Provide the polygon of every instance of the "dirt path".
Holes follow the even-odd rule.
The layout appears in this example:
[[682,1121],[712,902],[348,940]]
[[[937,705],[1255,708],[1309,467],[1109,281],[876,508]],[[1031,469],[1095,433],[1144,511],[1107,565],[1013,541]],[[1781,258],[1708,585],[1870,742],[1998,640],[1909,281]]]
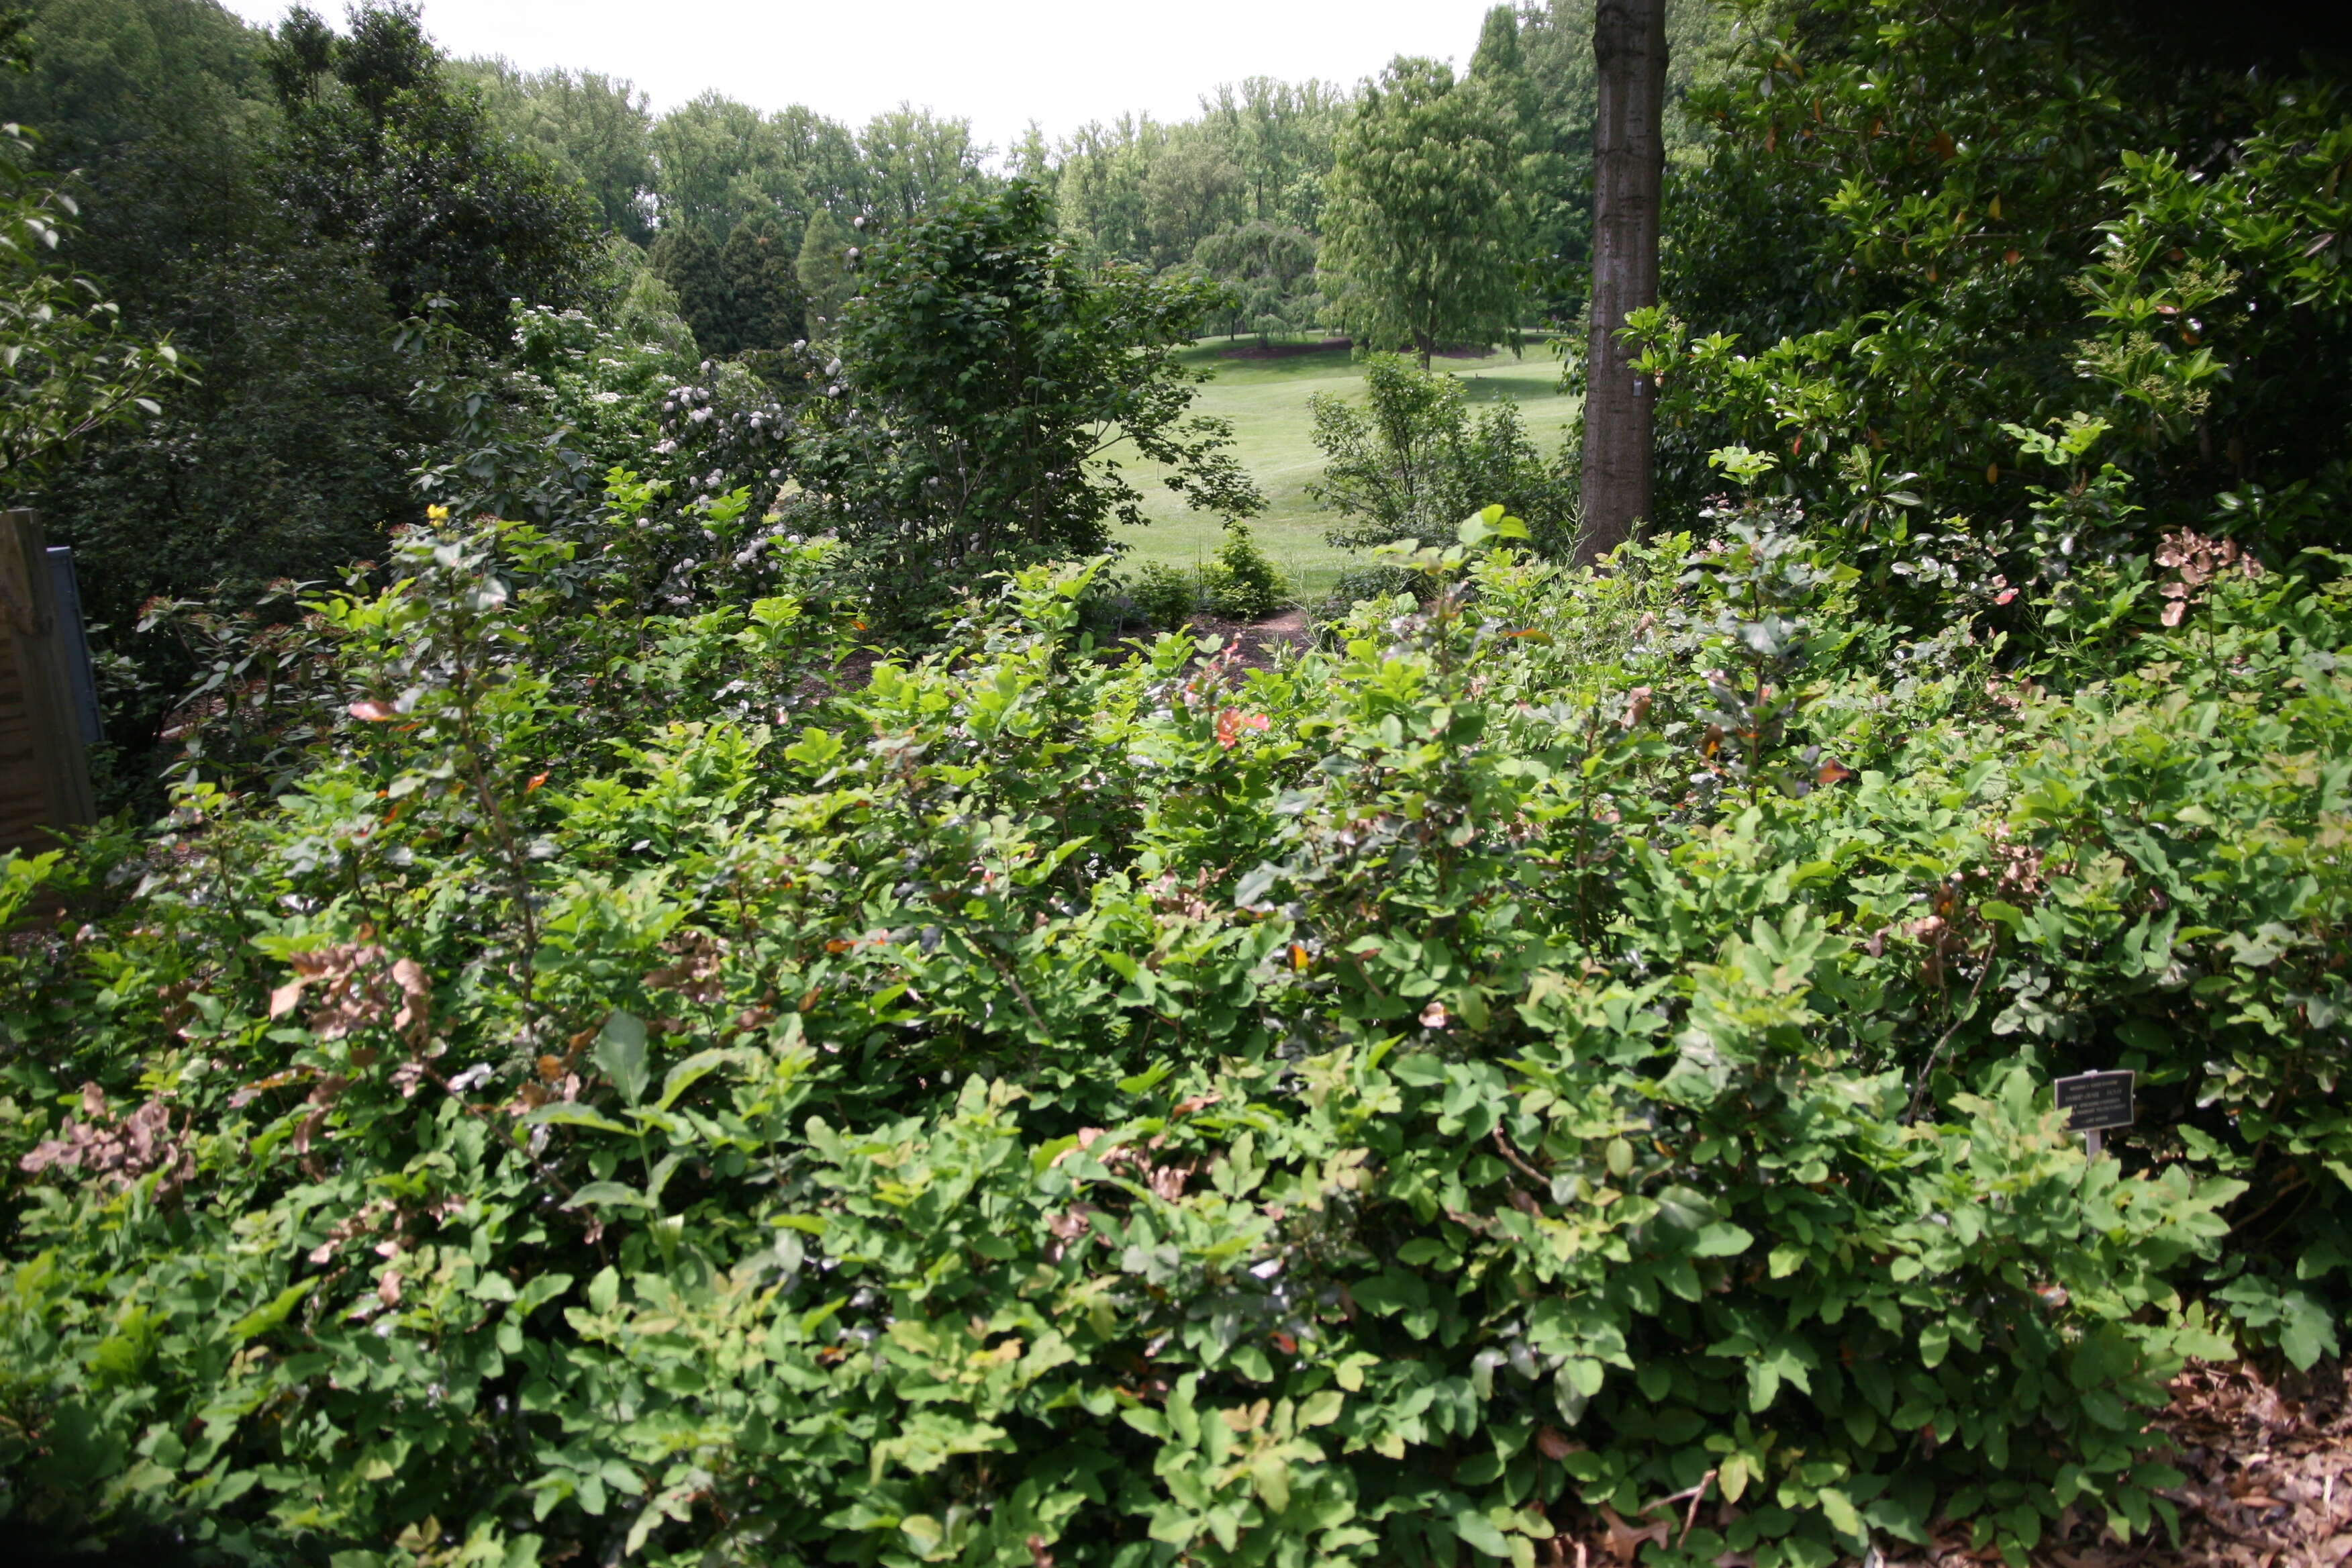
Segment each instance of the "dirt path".
[[1305,611],[1295,608],[1275,616],[1255,622],[1237,622],[1196,616],[1191,623],[1195,635],[1223,637],[1236,652],[1238,663],[1249,668],[1269,668],[1281,649],[1300,650],[1307,646],[1312,637]]

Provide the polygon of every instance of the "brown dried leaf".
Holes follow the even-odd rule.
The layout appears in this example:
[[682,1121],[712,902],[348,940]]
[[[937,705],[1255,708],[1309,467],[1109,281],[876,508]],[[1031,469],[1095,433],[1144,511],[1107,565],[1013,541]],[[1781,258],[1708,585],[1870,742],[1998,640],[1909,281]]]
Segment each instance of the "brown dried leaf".
[[20,1168],[32,1174],[49,1170],[78,1171],[110,1179],[120,1190],[152,1173],[159,1173],[157,1196],[168,1195],[194,1175],[193,1150],[183,1137],[172,1137],[168,1111],[160,1099],[149,1099],[119,1121],[109,1121],[104,1093],[95,1083],[85,1083],[80,1097],[86,1120],[68,1118],[58,1139],[44,1141],[19,1160]]
[[1622,1563],[1630,1565],[1636,1561],[1640,1546],[1646,1542],[1664,1546],[1671,1538],[1670,1525],[1663,1520],[1638,1529],[1629,1525],[1610,1505],[1602,1504],[1600,1510],[1607,1524],[1606,1548]]
[[646,973],[642,981],[649,990],[672,990],[700,1005],[714,1005],[725,999],[725,987],[720,978],[726,944],[709,933],[697,931],[676,937],[664,943],[664,951],[676,955],[677,962]]
[[432,992],[429,980],[422,967],[414,959],[403,957],[392,965],[392,976],[402,995],[403,1004],[394,1021],[394,1028],[413,1045],[421,1044],[429,1027]]

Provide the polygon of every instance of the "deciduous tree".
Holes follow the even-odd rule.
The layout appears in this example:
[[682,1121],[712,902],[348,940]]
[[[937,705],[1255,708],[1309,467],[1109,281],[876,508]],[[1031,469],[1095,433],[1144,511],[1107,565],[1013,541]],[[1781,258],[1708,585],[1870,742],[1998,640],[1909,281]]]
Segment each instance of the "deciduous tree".
[[651,132],[660,223],[665,232],[696,228],[713,247],[721,243],[738,221],[761,209],[804,212],[809,204],[803,183],[786,157],[783,143],[761,110],[709,90],[662,114]]
[[649,242],[656,177],[651,153],[652,119],[647,95],[628,80],[593,71],[555,68],[524,73],[503,59],[466,61],[457,68],[481,87],[494,123],[582,184],[604,226],[640,243]]
[[1337,301],[1346,323],[1375,346],[1410,345],[1425,369],[1433,352],[1451,342],[1491,342],[1515,333],[1519,293],[1512,263],[1523,242],[1524,207],[1506,105],[1475,82],[1458,83],[1448,67],[1430,59],[1399,58],[1366,90],[1356,114],[1339,139],[1328,195],[1323,266],[1340,282]]
[[1313,79],[1293,83],[1256,75],[1235,85],[1224,84],[1202,97],[1201,124],[1219,140],[1226,156],[1240,173],[1250,216],[1261,221],[1285,223],[1314,232],[1319,221],[1323,183],[1330,172],[1337,133],[1351,107],[1351,95],[1344,89]]
[[1314,286],[1318,247],[1312,236],[1286,225],[1255,221],[1210,235],[1199,242],[1193,252],[1194,265],[1229,291],[1225,317],[1234,330],[1255,332],[1264,343],[1275,333],[1300,331],[1313,326],[1323,301]]
[[1121,442],[1171,471],[1166,482],[1200,508],[1234,517],[1256,510],[1260,498],[1229,452],[1227,428],[1190,410],[1198,379],[1175,356],[1205,325],[1214,290],[1196,280],[1150,278],[1131,268],[1089,268],[1055,231],[1049,197],[1039,184],[1017,180],[998,195],[963,197],[885,237],[864,264],[863,298],[851,305],[837,357],[813,358],[793,458],[812,524],[836,530],[857,554],[887,612],[906,616],[1010,561],[1093,553],[1106,547],[1111,522],[1141,523],[1140,493],[1103,457]]
[[496,135],[479,96],[451,78],[411,3],[372,1],[352,12],[351,32],[340,36],[314,12],[297,5],[280,26],[267,65],[286,124],[280,155],[284,190],[322,237],[361,246],[397,314],[415,315],[436,299],[447,300],[454,319],[485,342],[505,342],[510,300],[562,305],[583,297],[600,258],[594,221],[585,198],[538,155]]
[[18,491],[39,464],[110,423],[161,412],[152,394],[186,374],[169,342],[143,341],[121,330],[118,307],[104,299],[97,284],[55,259],[64,224],[75,209],[70,198],[47,184],[28,165],[33,144],[20,134],[0,133],[0,489]]
[[1631,368],[1636,353],[1621,336],[1630,313],[1657,302],[1659,235],[1664,159],[1662,123],[1667,56],[1664,0],[1599,0],[1595,9],[1594,53],[1598,77],[1593,221],[1593,269],[1583,427],[1582,528],[1578,549],[1583,559],[1599,559],[1630,537],[1652,511],[1654,390]]
[[982,164],[993,149],[972,141],[969,121],[938,115],[903,102],[898,109],[874,117],[858,137],[858,151],[864,165],[865,188],[862,210],[884,224],[905,224],[961,197],[987,188],[992,182]]
[[1179,263],[1192,255],[1202,237],[1239,218],[1242,174],[1209,137],[1193,129],[1192,134],[1176,137],[1151,166],[1144,183],[1145,218],[1151,243],[1151,259],[1160,267]]

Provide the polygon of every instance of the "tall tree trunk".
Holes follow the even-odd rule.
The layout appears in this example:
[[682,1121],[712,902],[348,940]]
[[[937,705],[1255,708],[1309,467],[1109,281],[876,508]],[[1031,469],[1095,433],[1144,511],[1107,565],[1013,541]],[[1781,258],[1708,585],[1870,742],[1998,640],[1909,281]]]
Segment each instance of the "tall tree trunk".
[[1597,0],[1594,38],[1598,87],[1594,184],[1593,262],[1581,479],[1583,521],[1577,549],[1580,561],[1595,562],[1633,535],[1653,507],[1654,390],[1631,370],[1631,357],[1616,335],[1630,311],[1656,303],[1664,158],[1662,119],[1667,58],[1664,0]]

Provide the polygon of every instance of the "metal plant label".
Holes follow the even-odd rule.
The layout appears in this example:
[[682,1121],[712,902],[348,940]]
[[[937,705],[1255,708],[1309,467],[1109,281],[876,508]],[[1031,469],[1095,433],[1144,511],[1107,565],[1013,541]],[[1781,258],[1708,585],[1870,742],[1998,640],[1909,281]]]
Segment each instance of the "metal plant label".
[[2135,1121],[2134,1087],[2136,1073],[2126,1070],[2087,1073],[2055,1080],[2053,1085],[2055,1105],[2069,1113],[2068,1130],[2076,1132],[2089,1132],[2130,1125]]

